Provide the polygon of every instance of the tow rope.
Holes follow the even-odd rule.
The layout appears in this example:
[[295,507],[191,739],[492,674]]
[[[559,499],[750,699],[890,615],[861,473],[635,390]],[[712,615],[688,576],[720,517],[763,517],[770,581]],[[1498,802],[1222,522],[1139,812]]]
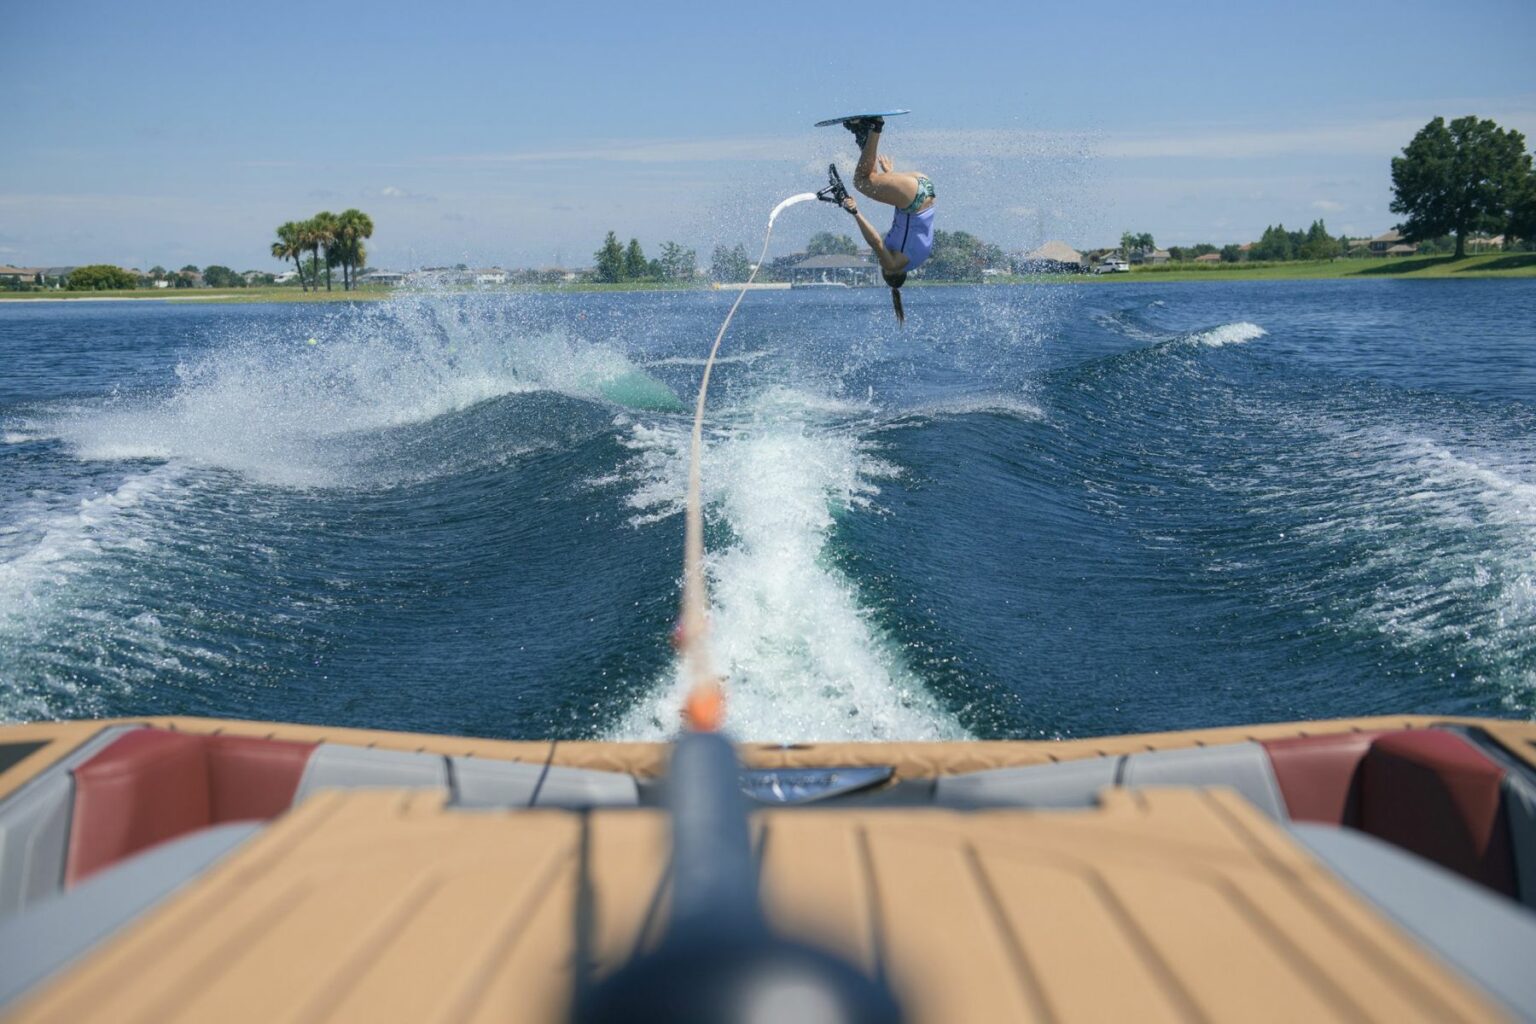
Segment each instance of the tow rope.
[[681,606],[673,641],[684,662],[685,677],[690,685],[683,709],[684,724],[694,732],[717,732],[723,723],[725,705],[724,682],[715,669],[708,645],[708,597],[703,565],[704,557],[701,474],[702,426],[711,375],[721,343],[736,312],[766,258],[776,217],[787,208],[801,202],[818,200],[817,193],[804,193],[791,196],[772,209],[760,256],[722,322],[706,360],[697,397],[691,436],[686,512],[684,578]]

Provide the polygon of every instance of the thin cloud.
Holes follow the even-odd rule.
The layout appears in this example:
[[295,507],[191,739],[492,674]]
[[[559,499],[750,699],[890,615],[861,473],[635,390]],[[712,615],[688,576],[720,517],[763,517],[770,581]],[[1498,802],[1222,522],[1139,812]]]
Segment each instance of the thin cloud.
[[377,194],[379,198],[394,200],[418,202],[435,202],[436,198],[430,195],[412,192],[392,185],[388,185],[380,189]]
[[[903,158],[929,160],[936,158],[1066,160],[1120,159],[1131,160],[1166,159],[1205,160],[1299,157],[1389,156],[1399,151],[1432,115],[1424,114],[1295,127],[1256,128],[1240,125],[1177,125],[1154,131],[1042,131],[1010,129],[892,131],[888,147]],[[834,136],[825,132],[723,139],[605,140],[587,145],[502,152],[449,154],[425,158],[424,163],[439,165],[491,165],[584,162],[647,164],[730,162],[763,163],[805,161],[805,152],[825,149]],[[1536,110],[1497,111],[1493,118],[1507,127],[1536,126]],[[1444,104],[1425,104],[1426,111]]]

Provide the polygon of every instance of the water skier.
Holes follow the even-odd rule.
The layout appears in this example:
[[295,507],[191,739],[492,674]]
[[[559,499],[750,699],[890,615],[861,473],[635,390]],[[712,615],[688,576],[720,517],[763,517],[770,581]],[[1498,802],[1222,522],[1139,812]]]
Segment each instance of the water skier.
[[854,216],[861,233],[879,260],[884,280],[891,289],[893,305],[898,321],[905,321],[900,290],[909,274],[930,257],[933,245],[935,189],[930,177],[918,172],[895,172],[890,157],[878,154],[879,141],[884,122],[882,116],[850,118],[842,123],[853,133],[861,152],[853,182],[857,191],[874,200],[892,205],[896,210],[892,226],[883,238],[859,211],[856,201],[842,190],[833,168],[832,174],[841,206]]

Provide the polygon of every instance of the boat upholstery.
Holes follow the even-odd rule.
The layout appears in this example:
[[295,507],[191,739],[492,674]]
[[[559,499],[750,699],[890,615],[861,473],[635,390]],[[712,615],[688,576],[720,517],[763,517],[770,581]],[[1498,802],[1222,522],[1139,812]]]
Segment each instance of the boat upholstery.
[[1156,751],[1130,755],[1125,760],[1121,785],[1133,788],[1174,785],[1189,786],[1225,786],[1233,788],[1257,808],[1274,820],[1284,820],[1286,809],[1268,757],[1260,743],[1245,742],[1215,746]]
[[71,771],[75,789],[65,869],[65,884],[72,885],[119,860],[155,844],[212,825],[241,820],[272,818],[290,806],[313,745],[284,741],[188,734],[156,729],[134,729],[118,737]]
[[1354,826],[1359,824],[1359,767],[1372,743],[1384,733],[1380,730],[1266,740],[1262,744],[1270,760],[1290,817],[1295,821]]
[[447,758],[450,769],[452,800],[455,806],[466,808],[561,807],[573,808],[635,806],[639,801],[639,791],[634,777],[623,773],[544,765],[540,766],[461,756]]
[[1536,972],[1531,971],[1531,957],[1536,948],[1536,916],[1515,904],[1492,896],[1486,889],[1375,837],[1352,830],[1300,823],[1290,828],[1293,835],[1338,875],[1399,924],[1502,1001],[1507,1008],[1529,1020],[1536,1019]]
[[1387,734],[1374,741],[1361,764],[1360,829],[1512,897],[1518,894],[1508,822],[1503,803],[1504,769],[1458,734],[1440,729],[1420,732]]
[[74,785],[71,769],[87,761],[133,727],[113,726],[88,738],[0,803],[0,918],[10,915],[55,892],[62,886],[74,797]]
[[[911,1021],[1294,1020],[1323,1021],[1487,1021],[1507,1016],[1498,1002],[1372,906],[1282,829],[1229,790],[1111,790],[1098,808],[1068,811],[906,809],[768,810],[756,813],[765,908],[776,928],[835,950],[890,979]],[[5,1008],[13,1022],[358,1020],[555,1021],[564,1018],[573,984],[613,969],[655,939],[667,854],[667,819],[654,809],[464,813],[434,790],[333,790],[317,794],[67,969]]]
[[98,873],[65,894],[38,903],[0,923],[0,992],[0,1006],[53,974],[178,889],[199,877],[210,865],[259,832],[261,824],[245,822],[202,829],[161,844]]
[[385,750],[321,742],[305,766],[294,800],[299,803],[323,788],[448,788],[447,760],[439,754]]
[[994,770],[939,778],[934,789],[937,802],[945,804],[1040,807],[1089,807],[1097,803],[1101,789],[1114,786],[1138,787],[1180,785],[1198,786],[1221,785],[1234,788],[1255,806],[1275,820],[1285,820],[1287,810],[1264,748],[1253,741],[1215,746],[1145,752],[1044,765]]

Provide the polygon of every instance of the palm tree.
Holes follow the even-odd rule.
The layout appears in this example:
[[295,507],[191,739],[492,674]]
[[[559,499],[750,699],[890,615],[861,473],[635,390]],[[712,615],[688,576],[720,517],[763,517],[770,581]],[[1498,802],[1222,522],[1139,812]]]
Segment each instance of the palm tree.
[[294,259],[302,290],[308,291],[300,258],[304,250],[304,225],[290,221],[281,225],[276,229],[277,239],[271,246],[272,256],[280,260]]
[[336,215],[328,211],[322,211],[306,222],[310,229],[311,247],[318,262],[320,258],[319,250],[323,247],[325,251],[324,262],[327,292],[331,290],[331,277],[330,270],[335,262],[338,221]]
[[337,217],[337,245],[344,273],[344,287],[349,289],[355,286],[355,269],[363,264],[365,253],[361,240],[370,238],[373,232],[373,222],[367,214],[355,208],[349,208]]

